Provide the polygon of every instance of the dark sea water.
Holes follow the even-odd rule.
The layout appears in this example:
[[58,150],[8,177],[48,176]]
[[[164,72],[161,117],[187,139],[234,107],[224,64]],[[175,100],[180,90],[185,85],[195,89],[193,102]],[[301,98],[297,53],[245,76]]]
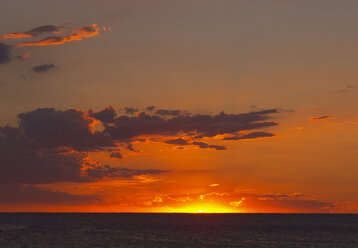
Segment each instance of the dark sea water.
[[358,248],[358,215],[310,214],[76,214],[13,213],[15,214],[0,213],[0,247],[44,247],[48,248],[53,247],[147,247],[219,247],[290,247],[320,247],[324,248],[335,247],[348,248],[352,247]]

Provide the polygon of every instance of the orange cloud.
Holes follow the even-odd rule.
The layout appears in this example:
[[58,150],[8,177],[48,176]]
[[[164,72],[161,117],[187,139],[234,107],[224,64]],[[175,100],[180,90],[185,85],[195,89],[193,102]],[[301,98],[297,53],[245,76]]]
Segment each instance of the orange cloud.
[[28,58],[26,57],[30,56],[31,53],[30,52],[26,52],[22,57],[23,58]]
[[93,24],[89,26],[85,26],[81,28],[74,30],[72,34],[63,36],[58,36],[48,37],[38,41],[30,42],[24,42],[17,45],[15,46],[17,47],[30,46],[41,46],[58,45],[74,41],[80,41],[86,38],[88,38],[99,35],[99,31],[102,30],[100,29],[105,30],[105,28],[101,28],[97,27],[97,24]]
[[241,200],[237,201],[234,201],[230,202],[230,206],[232,206],[236,208],[241,206],[243,202],[245,199],[245,197],[242,197]]
[[28,31],[24,32],[17,32],[6,34],[0,36],[0,40],[15,39],[30,38],[35,37],[39,35],[44,33],[48,33],[59,34],[59,27],[51,25],[45,25],[43,26],[37,27]]
[[220,185],[218,184],[211,184],[208,186],[212,187],[216,187]]

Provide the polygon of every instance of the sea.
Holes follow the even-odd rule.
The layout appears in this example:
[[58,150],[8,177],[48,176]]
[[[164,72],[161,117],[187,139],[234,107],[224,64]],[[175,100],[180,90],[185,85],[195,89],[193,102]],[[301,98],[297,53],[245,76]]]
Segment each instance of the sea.
[[191,247],[195,248],[208,247],[222,248],[226,247],[259,248],[286,248],[309,248],[313,247],[326,248],[358,248],[358,215],[350,214],[163,214],[141,213],[0,213],[0,248],[27,248],[34,247],[38,248],[67,247],[85,248],[96,247],[105,248],[109,247],[130,248],[159,248],[163,247],[184,248]]

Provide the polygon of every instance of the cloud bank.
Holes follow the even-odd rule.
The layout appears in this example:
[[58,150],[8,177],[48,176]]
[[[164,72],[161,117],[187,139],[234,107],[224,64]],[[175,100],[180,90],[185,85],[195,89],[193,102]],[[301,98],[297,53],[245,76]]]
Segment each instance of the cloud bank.
[[[226,150],[225,146],[203,142],[203,138],[213,139],[218,135],[239,135],[239,132],[275,126],[279,123],[270,120],[272,115],[279,112],[275,109],[239,114],[227,114],[223,112],[216,115],[191,114],[184,111],[175,112],[168,110],[165,114],[154,112],[141,112],[133,107],[125,112],[130,114],[120,114],[112,106],[96,112],[92,110],[86,111],[77,109],[57,110],[53,108],[41,108],[18,115],[19,122],[18,126],[0,126],[0,181],[3,187],[8,188],[14,195],[4,194],[0,198],[0,202],[16,202],[19,197],[25,194],[33,195],[33,201],[40,202],[46,198],[51,202],[56,203],[56,197],[62,202],[82,200],[86,202],[96,200],[92,196],[86,197],[50,191],[37,188],[36,185],[45,185],[62,182],[73,183],[88,183],[106,180],[118,180],[122,179],[131,180],[138,176],[163,174],[170,171],[159,169],[140,169],[111,166],[90,158],[89,153],[94,152],[103,152],[108,159],[121,161],[125,158],[119,148],[124,146],[128,150],[137,152],[132,143],[145,141],[149,136],[156,137],[159,141],[168,145],[195,147],[201,149]],[[264,135],[258,133],[249,137],[256,138]]]

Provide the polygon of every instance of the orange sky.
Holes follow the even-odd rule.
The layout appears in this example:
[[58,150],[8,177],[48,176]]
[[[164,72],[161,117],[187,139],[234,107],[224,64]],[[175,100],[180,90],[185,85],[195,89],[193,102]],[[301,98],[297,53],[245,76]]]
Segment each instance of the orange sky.
[[229,0],[225,2],[210,0],[204,5],[199,1],[109,1],[99,6],[96,0],[74,0],[69,9],[65,1],[37,0],[36,6],[24,0],[19,2],[5,1],[6,13],[0,13],[5,20],[0,29],[0,211],[113,212],[311,212],[358,213],[358,152],[357,72],[356,68],[358,36],[356,30],[358,2],[353,1],[278,1],[274,3]]

